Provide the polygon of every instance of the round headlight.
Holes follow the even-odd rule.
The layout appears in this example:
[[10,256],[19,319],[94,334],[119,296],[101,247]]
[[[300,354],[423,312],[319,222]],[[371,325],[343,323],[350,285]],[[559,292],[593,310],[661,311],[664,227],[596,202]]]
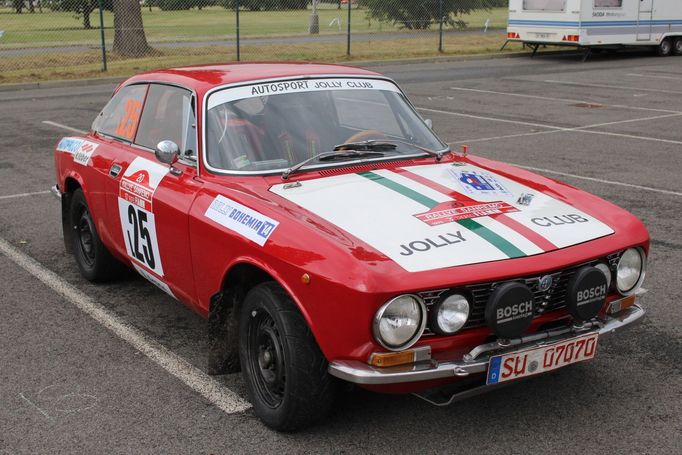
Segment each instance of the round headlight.
[[452,335],[461,329],[466,323],[469,317],[470,307],[468,300],[463,295],[457,294],[451,294],[438,301],[431,309],[431,327],[433,331],[441,335]]
[[377,311],[374,322],[374,335],[378,342],[384,347],[390,350],[400,350],[405,349],[411,346],[417,341],[424,331],[426,320],[425,316],[426,312],[424,302],[418,296],[412,295],[401,295],[391,300],[384,305]]
[[629,248],[621,256],[617,265],[616,278],[616,283],[618,290],[621,294],[628,295],[634,293],[641,284],[644,278],[645,264],[645,260],[643,252],[639,249],[635,248]]

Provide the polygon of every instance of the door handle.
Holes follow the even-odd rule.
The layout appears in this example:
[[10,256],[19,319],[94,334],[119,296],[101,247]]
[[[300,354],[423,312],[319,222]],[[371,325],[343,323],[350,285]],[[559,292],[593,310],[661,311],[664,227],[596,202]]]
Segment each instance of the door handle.
[[119,164],[113,164],[110,169],[109,172],[109,176],[113,178],[116,178],[119,174],[121,172],[122,168]]

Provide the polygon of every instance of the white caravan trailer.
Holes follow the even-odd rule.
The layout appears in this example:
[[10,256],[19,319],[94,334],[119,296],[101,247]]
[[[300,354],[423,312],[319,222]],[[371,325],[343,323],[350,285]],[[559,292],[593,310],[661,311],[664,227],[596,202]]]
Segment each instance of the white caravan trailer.
[[539,45],[564,45],[586,48],[588,52],[592,49],[607,48],[616,48],[626,46],[654,46],[660,55],[682,55],[682,0],[509,0],[508,42],[522,42],[530,46],[536,52]]

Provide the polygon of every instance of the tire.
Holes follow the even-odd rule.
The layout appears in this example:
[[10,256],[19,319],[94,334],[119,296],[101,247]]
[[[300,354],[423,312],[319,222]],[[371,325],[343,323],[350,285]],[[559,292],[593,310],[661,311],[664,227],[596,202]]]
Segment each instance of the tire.
[[70,226],[74,231],[72,237],[72,249],[79,269],[83,277],[92,282],[102,282],[111,281],[119,277],[124,272],[125,267],[111,255],[102,242],[97,233],[95,223],[92,217],[82,189],[76,189],[72,195],[69,216]]
[[682,55],[682,37],[678,37],[674,39],[672,51],[674,55],[678,56]]
[[669,38],[666,38],[661,41],[661,43],[656,47],[656,51],[659,56],[668,56],[672,54],[673,47],[673,43],[672,42]]
[[239,350],[242,372],[255,413],[265,425],[277,431],[292,432],[323,420],[334,404],[337,382],[327,371],[328,363],[319,348],[306,322],[287,293],[273,281],[256,285],[246,296],[240,314],[240,342]]

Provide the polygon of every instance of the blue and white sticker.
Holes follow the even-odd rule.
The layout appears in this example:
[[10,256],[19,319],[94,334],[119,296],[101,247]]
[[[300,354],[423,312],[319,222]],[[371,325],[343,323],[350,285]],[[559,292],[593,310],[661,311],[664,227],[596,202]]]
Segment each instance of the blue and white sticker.
[[205,215],[206,217],[262,246],[266,243],[279,224],[279,222],[223,196],[219,194],[207,209]]
[[458,182],[464,193],[471,195],[485,195],[512,196],[512,193],[494,176],[490,173],[471,170],[465,170],[450,168],[448,170]]
[[80,138],[66,137],[61,139],[57,147],[57,151],[68,153],[73,155],[74,162],[86,166],[88,163],[93,153],[97,148],[99,144]]

